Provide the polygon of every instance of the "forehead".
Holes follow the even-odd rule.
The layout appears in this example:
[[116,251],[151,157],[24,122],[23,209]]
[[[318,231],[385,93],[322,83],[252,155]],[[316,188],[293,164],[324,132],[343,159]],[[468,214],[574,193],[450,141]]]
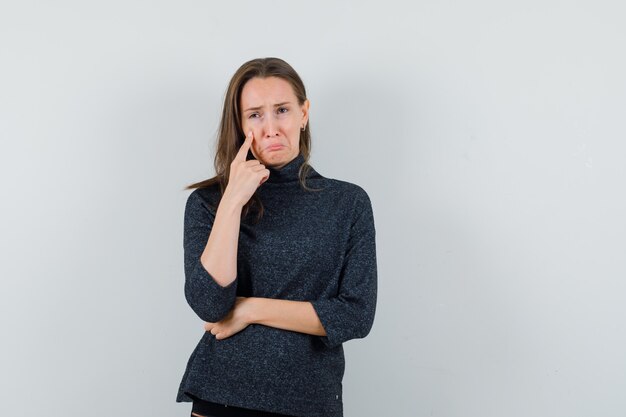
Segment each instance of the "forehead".
[[260,78],[256,77],[247,81],[242,90],[241,97],[241,107],[244,108],[282,102],[296,102],[297,99],[290,83],[281,78],[275,77]]

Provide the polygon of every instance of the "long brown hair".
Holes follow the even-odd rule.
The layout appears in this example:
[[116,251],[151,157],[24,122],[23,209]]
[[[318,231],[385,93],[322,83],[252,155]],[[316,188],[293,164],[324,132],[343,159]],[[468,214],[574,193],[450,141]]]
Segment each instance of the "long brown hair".
[[[245,138],[241,123],[240,97],[244,86],[250,79],[257,77],[263,78],[272,77],[278,77],[290,83],[300,106],[307,99],[304,85],[300,77],[288,63],[281,59],[272,57],[253,59],[243,64],[235,73],[231,79],[225,96],[223,110],[217,138],[217,149],[214,159],[214,163],[216,175],[212,178],[191,184],[185,187],[185,190],[210,187],[218,183],[220,187],[220,194],[223,195],[229,180],[230,170],[230,164],[236,155]],[[304,190],[314,191],[306,185],[305,181],[310,169],[309,161],[311,149],[310,123],[307,122],[304,130],[300,130],[299,149],[304,161],[299,171],[299,182]],[[257,190],[243,208],[241,217],[245,217],[255,206],[257,210],[257,221],[261,219],[264,209]]]

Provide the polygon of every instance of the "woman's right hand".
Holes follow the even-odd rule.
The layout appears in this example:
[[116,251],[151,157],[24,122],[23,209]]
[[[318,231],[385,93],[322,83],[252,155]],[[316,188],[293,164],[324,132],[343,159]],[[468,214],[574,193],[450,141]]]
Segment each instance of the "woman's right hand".
[[250,199],[258,187],[266,181],[269,177],[270,171],[256,159],[246,160],[247,154],[254,139],[252,131],[250,131],[235,157],[230,165],[230,172],[228,184],[224,195],[243,207]]

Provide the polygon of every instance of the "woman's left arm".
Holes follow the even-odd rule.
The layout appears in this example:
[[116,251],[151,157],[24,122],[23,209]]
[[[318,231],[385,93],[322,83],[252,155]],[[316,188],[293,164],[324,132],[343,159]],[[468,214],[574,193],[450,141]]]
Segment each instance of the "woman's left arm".
[[206,322],[204,326],[206,331],[210,331],[218,340],[227,338],[243,330],[250,324],[260,324],[285,330],[294,331],[319,336],[325,336],[326,332],[310,301],[297,301],[281,299],[275,299],[256,297],[237,297],[235,306],[224,319],[217,323]]

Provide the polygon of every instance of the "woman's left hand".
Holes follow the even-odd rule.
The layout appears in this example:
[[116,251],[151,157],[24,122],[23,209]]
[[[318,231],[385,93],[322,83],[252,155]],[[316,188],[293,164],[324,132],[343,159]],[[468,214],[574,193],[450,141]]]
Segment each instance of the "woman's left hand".
[[219,340],[227,338],[245,329],[248,325],[252,323],[254,298],[252,297],[237,297],[235,303],[235,304],[228,314],[220,321],[215,323],[205,322],[204,329],[210,332]]

